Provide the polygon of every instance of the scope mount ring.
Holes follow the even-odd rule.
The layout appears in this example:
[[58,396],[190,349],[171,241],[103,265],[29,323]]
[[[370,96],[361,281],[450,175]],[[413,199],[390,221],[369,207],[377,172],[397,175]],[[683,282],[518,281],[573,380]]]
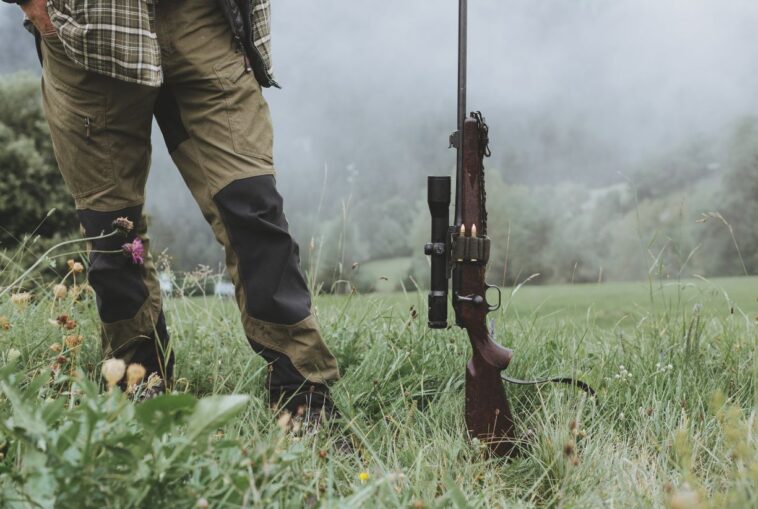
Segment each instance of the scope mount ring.
[[[496,285],[492,285],[487,283],[485,283],[486,288],[485,293],[485,301],[488,307],[488,312],[493,312],[499,310],[501,306],[502,302],[502,292],[500,288]],[[497,292],[498,298],[497,304],[493,306],[487,302],[486,295],[487,291],[494,288]]]

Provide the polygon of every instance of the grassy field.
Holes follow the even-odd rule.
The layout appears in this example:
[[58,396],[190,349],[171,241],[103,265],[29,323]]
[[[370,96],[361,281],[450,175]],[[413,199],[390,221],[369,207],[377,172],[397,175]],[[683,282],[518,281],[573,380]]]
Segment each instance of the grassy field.
[[[519,430],[534,430],[532,445],[523,456],[508,462],[494,458],[466,439],[462,414],[464,366],[470,348],[461,330],[430,332],[425,325],[425,295],[417,293],[317,298],[315,304],[325,337],[342,364],[343,377],[333,390],[356,451],[345,455],[333,447],[336,438],[325,433],[305,438],[292,437],[277,426],[263,399],[264,363],[252,355],[243,338],[233,302],[214,298],[171,298],[166,306],[178,361],[175,394],[135,406],[119,393],[105,394],[98,390],[99,348],[93,301],[53,301],[49,290],[37,290],[28,303],[0,302],[0,354],[5,365],[0,374],[0,507],[531,507],[581,508],[600,507],[741,508],[758,506],[758,450],[756,414],[758,278],[532,287],[503,290],[503,308],[494,315],[498,341],[516,350],[509,375],[530,378],[553,374],[577,375],[599,390],[595,400],[569,387],[507,387]],[[48,322],[63,312],[73,317],[84,344],[54,352],[50,347],[72,333]]]

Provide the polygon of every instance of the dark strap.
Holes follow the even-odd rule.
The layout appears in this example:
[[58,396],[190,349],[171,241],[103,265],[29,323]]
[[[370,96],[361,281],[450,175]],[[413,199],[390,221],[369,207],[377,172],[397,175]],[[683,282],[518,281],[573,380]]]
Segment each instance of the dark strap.
[[33,34],[35,38],[35,45],[38,58],[41,66],[43,65],[43,58],[41,44],[42,46],[41,36],[38,30],[37,31],[35,27]]
[[569,377],[558,377],[533,380],[522,380],[509,377],[505,375],[501,375],[503,380],[509,383],[519,385],[539,385],[547,383],[557,383],[575,386],[589,395],[593,397],[596,395],[596,391],[583,381]]

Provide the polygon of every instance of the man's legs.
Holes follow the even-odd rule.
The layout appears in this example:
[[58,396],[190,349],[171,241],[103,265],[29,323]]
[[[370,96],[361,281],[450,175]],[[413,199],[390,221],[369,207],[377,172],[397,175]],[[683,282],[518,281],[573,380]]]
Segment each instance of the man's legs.
[[[54,34],[42,40],[43,64],[42,88],[44,109],[49,124],[55,155],[66,184],[75,199],[78,215],[84,234],[89,237],[112,233],[112,221],[119,217],[126,217],[134,223],[134,230],[127,235],[114,235],[88,242],[89,261],[88,279],[96,294],[98,311],[102,321],[103,350],[106,357],[118,357],[128,363],[137,362],[144,365],[148,373],[156,372],[170,379],[172,375],[173,358],[165,359],[168,337],[161,307],[160,291],[153,262],[149,254],[149,241],[143,216],[144,189],[150,162],[150,131],[153,106],[158,90],[151,88],[127,83],[85,71],[67,58],[62,45]],[[121,252],[121,245],[134,241],[139,236],[143,242],[146,253],[143,264],[137,264]]]
[[272,155],[273,135],[268,107],[252,74],[247,72],[243,55],[237,52],[227,24],[214,0],[190,3],[161,2],[157,7],[157,31],[161,47],[166,82],[156,103],[156,116],[173,159],[219,241],[225,247],[227,267],[234,283],[245,332],[252,347],[270,363],[269,389],[272,404],[283,403],[293,412],[301,405],[311,408],[331,405],[326,384],[338,378],[336,360],[324,343],[311,310],[310,294],[299,266],[298,246],[289,234],[280,196],[276,190]]

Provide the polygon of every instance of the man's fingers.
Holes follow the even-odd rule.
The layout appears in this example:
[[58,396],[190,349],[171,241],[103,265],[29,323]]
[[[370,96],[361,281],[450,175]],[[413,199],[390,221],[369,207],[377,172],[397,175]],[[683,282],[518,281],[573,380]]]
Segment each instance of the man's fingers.
[[55,32],[56,30],[50,19],[47,9],[46,0],[30,0],[21,5],[22,10],[32,23],[42,35],[49,35]]
[[42,36],[48,36],[56,32],[55,26],[51,22],[49,19],[34,19],[30,18],[30,20],[37,30]]
[[46,17],[46,19],[42,21],[42,27],[38,26],[38,30],[39,30],[41,35],[46,36],[56,33],[56,28],[52,23],[49,17]]

